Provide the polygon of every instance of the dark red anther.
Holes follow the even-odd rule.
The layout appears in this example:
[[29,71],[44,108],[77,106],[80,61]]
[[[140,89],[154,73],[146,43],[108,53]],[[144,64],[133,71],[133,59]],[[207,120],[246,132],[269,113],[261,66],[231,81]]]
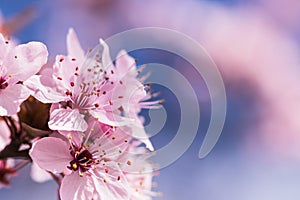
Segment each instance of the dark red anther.
[[72,92],[68,90],[67,90],[65,94],[69,96],[72,96]]

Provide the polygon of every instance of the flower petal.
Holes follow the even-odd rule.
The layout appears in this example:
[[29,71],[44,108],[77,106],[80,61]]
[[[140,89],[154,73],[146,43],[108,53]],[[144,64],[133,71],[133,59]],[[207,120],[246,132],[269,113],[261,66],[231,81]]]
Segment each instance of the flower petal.
[[132,77],[136,77],[138,74],[136,68],[136,61],[130,56],[129,56],[125,50],[121,50],[117,56],[116,61],[116,65],[117,71],[121,79],[127,77],[125,78]]
[[27,79],[31,76],[37,73],[41,68],[47,62],[48,52],[46,47],[43,43],[37,42],[28,42],[30,43],[18,45],[17,47],[16,47],[11,51],[9,53],[6,60],[4,61],[3,65],[10,68],[7,68],[7,73],[11,75],[13,80],[21,81],[25,81]]
[[76,109],[66,109],[62,108],[60,109],[56,109],[52,111],[50,115],[50,119],[48,123],[50,129],[54,130],[79,131],[84,131],[89,127],[84,119],[84,115],[80,114],[78,110]]
[[7,43],[8,41],[4,38],[2,34],[0,32],[0,59],[1,61],[5,60],[6,57],[11,48],[13,48],[13,44],[11,44],[12,42]]
[[105,42],[104,40],[100,39],[99,41],[102,46],[103,46],[102,61],[104,69],[105,70],[107,70],[114,67],[112,61],[110,57],[109,51],[109,47],[108,46]]
[[108,125],[115,126],[121,126],[126,125],[133,122],[133,119],[128,118],[120,116],[120,115],[112,113],[113,112],[108,112],[101,110],[90,110],[89,113],[94,117],[98,119],[98,121]]
[[16,85],[12,85],[0,91],[0,116],[10,116],[17,113],[18,112],[20,108],[19,107],[22,102],[28,98],[30,94],[27,88],[22,85],[18,84]]
[[85,55],[83,50],[79,42],[76,34],[73,28],[70,28],[68,32],[67,39],[67,48],[69,56],[73,57],[82,62],[83,60],[84,62],[84,57]]
[[[94,195],[95,199],[104,200],[110,200],[114,199],[119,200],[128,200],[129,198],[129,189],[130,191],[129,185],[126,179],[121,170],[119,171],[114,171],[115,170],[116,169],[109,169],[115,172],[109,175],[111,176],[109,176],[105,173],[103,173],[99,171],[94,171],[95,175],[91,177],[93,180],[95,191]],[[119,176],[121,180],[119,180],[113,179],[115,178]],[[103,178],[98,178],[98,177],[102,177]]]
[[50,137],[46,137],[48,138],[43,138],[35,142],[32,147],[29,153],[33,161],[37,163],[38,164],[40,168],[50,171],[54,173],[60,173],[66,171],[70,161],[72,160],[72,157],[69,151],[69,147],[68,143],[58,138]]
[[[25,80],[24,85],[31,91],[31,95],[33,96],[40,101],[44,103],[55,103],[66,100],[67,99],[66,95],[58,92],[56,90],[55,83],[51,84],[52,77],[46,76],[35,75],[31,77],[26,81]],[[53,87],[48,87],[51,86]]]
[[62,181],[62,183],[60,189],[60,196],[61,200],[67,200],[92,199],[93,195],[94,187],[92,183],[92,180],[87,176],[80,177],[78,173],[74,172],[69,175],[65,176]]

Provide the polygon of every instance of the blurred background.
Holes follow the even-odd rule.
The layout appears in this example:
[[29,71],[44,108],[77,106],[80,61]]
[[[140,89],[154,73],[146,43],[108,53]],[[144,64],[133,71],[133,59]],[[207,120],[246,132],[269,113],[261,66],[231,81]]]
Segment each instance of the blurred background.
[[[167,52],[150,49],[129,53],[138,60],[138,64],[154,62],[170,66],[177,70],[191,83],[198,97],[201,116],[198,133],[193,143],[183,156],[171,165],[161,170],[155,180],[157,186],[154,190],[162,192],[164,196],[154,199],[173,200],[191,199],[216,200],[280,200],[284,199],[295,200],[300,199],[300,125],[299,121],[300,103],[300,0],[188,0],[184,1],[166,0],[141,1],[91,0],[29,0],[25,1],[13,0],[0,0],[0,8],[2,15],[0,22],[1,31],[11,34],[20,44],[35,40],[44,42],[48,47],[51,60],[57,54],[66,54],[66,36],[69,26],[74,28],[84,49],[94,48],[100,37],[105,39],[114,34],[131,28],[152,26],[168,28],[179,31],[195,39],[204,47],[215,62],[224,80],[228,104],[225,124],[221,137],[212,152],[203,160],[198,159],[198,152],[208,127],[210,115],[210,98],[205,84],[201,76],[197,74],[191,65],[183,59]],[[30,177],[30,167],[28,166],[19,172],[19,176],[12,179],[12,187],[0,189],[0,199],[10,199],[53,200],[57,198],[55,181],[50,181],[41,184],[33,182]],[[162,91],[161,98],[165,100],[164,106],[168,115],[166,123],[162,130],[150,139],[158,150],[173,139],[180,121],[180,109],[175,95],[167,88],[154,84],[154,91]],[[142,113],[146,115],[146,123],[150,121],[146,111]],[[182,95],[190,96],[183,90]]]

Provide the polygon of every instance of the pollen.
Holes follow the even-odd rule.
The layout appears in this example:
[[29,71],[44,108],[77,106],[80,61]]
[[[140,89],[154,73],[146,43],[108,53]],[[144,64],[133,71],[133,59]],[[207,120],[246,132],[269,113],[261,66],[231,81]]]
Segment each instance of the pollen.
[[72,166],[75,171],[78,167],[76,163],[75,162]]

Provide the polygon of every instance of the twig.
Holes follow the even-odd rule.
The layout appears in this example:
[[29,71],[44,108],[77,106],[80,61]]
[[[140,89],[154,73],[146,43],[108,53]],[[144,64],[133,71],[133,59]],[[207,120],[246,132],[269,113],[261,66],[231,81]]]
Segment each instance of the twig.
[[22,168],[27,165],[27,164],[31,162],[31,161],[26,159],[26,160],[21,161],[14,167],[14,171],[15,169],[16,171]]

